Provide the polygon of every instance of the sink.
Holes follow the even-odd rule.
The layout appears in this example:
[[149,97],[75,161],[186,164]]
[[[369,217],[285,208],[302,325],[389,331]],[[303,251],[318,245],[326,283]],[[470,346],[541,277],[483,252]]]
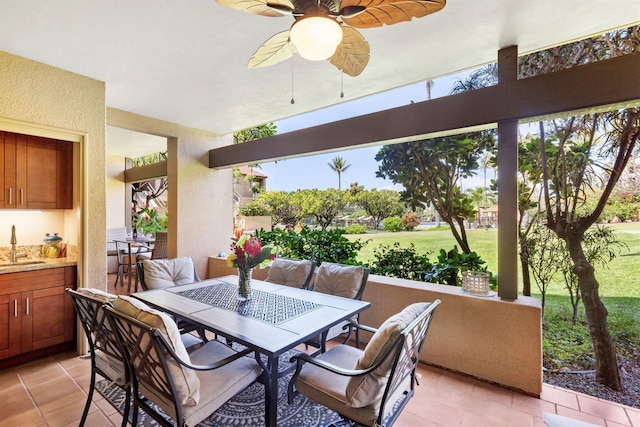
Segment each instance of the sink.
[[25,261],[23,262],[18,262],[12,263],[8,262],[4,263],[0,263],[0,268],[3,267],[8,267],[25,266],[41,264],[45,264],[45,261]]

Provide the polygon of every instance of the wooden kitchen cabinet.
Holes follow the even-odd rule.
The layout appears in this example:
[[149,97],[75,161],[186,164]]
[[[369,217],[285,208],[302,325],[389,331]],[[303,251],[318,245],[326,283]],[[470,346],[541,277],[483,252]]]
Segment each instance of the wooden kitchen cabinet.
[[76,288],[76,267],[61,267],[56,268],[0,275],[0,368],[22,363],[73,347],[75,339],[75,315],[71,299],[65,292],[66,287]]
[[19,313],[21,313],[21,293],[15,294],[0,294],[0,359],[5,359],[9,357],[19,355],[20,353],[20,325],[21,325]]
[[0,198],[0,207],[7,209],[71,209],[73,202],[73,143],[47,138],[4,132],[0,132],[0,142],[3,146],[0,150],[0,161],[4,166],[4,172],[0,180],[4,192]]

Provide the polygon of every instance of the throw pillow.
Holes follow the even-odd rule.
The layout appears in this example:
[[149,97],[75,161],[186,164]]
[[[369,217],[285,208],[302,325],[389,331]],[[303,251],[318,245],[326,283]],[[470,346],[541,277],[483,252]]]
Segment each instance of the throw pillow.
[[179,257],[181,258],[148,260],[143,261],[144,277],[144,281],[147,289],[162,289],[178,285],[190,284],[195,282],[193,260],[189,257]]
[[354,299],[360,288],[365,269],[361,266],[346,266],[333,263],[323,262],[317,270],[315,282],[313,290],[324,293]]
[[276,258],[270,267],[265,281],[299,288],[303,286],[308,277],[312,267],[311,261],[305,260],[294,260],[282,258]]
[[[387,319],[376,332],[365,348],[356,365],[355,369],[366,369],[376,364],[385,353],[394,343],[400,332],[429,307],[430,303],[416,303],[407,307],[401,312]],[[390,373],[392,362],[392,357],[388,357],[377,369],[364,376],[350,378],[346,394],[348,406],[356,408],[368,406],[381,399]]]

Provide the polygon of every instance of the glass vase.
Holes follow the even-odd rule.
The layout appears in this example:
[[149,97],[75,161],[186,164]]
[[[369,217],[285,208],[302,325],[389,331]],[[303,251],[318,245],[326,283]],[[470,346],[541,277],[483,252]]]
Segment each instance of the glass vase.
[[252,268],[238,268],[238,301],[246,301],[250,299],[251,289]]

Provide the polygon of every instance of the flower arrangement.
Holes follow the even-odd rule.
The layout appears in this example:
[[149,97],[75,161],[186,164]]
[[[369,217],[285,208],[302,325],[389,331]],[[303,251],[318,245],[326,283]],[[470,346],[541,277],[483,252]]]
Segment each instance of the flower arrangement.
[[274,247],[268,245],[263,247],[259,238],[249,236],[244,234],[242,229],[234,229],[234,235],[231,246],[232,253],[227,256],[227,266],[238,268],[238,299],[241,301],[246,301],[250,298],[252,269],[257,266],[263,268],[269,265],[276,257],[276,251]]
[[262,268],[269,266],[276,257],[276,249],[270,245],[263,246],[259,238],[250,236],[243,234],[243,229],[234,229],[234,237],[232,237],[231,252],[227,258],[227,266],[241,269],[250,269],[258,266]]

